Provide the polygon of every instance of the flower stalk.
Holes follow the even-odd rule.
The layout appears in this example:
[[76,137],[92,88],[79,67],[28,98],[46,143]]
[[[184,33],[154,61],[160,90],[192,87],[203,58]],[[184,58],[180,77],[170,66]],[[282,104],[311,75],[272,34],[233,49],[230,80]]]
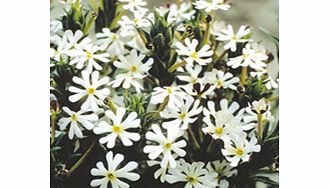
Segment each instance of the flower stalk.
[[92,143],[82,157],[73,165],[69,171],[69,174],[71,174],[86,160],[87,156],[88,156],[95,145],[97,141],[97,139],[94,139],[92,142]]
[[263,131],[263,127],[262,123],[263,119],[263,115],[261,114],[257,114],[257,121],[258,125],[257,125],[259,137],[259,140],[262,140]]
[[196,138],[190,126],[188,126],[188,131],[194,143],[194,146],[198,149],[202,148],[201,147]]
[[51,115],[51,131],[52,129],[51,136],[51,144],[53,144],[55,140],[55,127],[56,123],[55,122],[56,118],[56,114],[54,111]]
[[172,73],[177,69],[180,67],[182,67],[187,64],[186,63],[185,61],[181,61],[183,62],[179,62],[171,66],[168,70],[168,72]]
[[245,85],[246,81],[247,71],[247,67],[242,67],[241,75],[241,79],[240,80],[242,85]]

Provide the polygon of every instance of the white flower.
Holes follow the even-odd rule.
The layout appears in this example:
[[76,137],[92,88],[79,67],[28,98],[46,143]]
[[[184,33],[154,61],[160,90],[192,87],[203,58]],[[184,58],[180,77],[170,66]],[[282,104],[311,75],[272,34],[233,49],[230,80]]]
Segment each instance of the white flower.
[[162,88],[161,87],[157,87],[153,89],[152,96],[150,102],[152,104],[157,104],[162,103],[164,102],[166,97],[168,97],[168,107],[175,109],[183,104],[183,99],[186,99],[187,95],[187,94],[182,91],[181,90],[179,87],[174,86],[168,87],[166,86]]
[[127,16],[122,16],[122,19],[117,23],[122,27],[128,27],[130,29],[134,29],[135,26],[140,28],[142,27],[147,28],[151,26],[151,22],[148,19],[152,20],[153,14],[149,14],[148,17],[149,18],[145,17],[146,12],[144,12],[134,11],[133,13],[134,17],[135,18],[131,19]]
[[158,157],[162,154],[162,160],[160,164],[161,168],[165,168],[169,165],[172,169],[176,167],[176,162],[174,156],[173,158],[173,153],[175,153],[179,156],[182,157],[186,155],[186,153],[182,148],[186,146],[187,144],[185,140],[181,140],[177,141],[175,141],[185,133],[182,130],[175,127],[168,127],[166,137],[162,132],[162,131],[159,126],[160,125],[153,124],[152,127],[153,132],[151,131],[147,132],[146,135],[146,139],[158,143],[158,145],[147,145],[143,148],[144,153],[148,153],[148,157],[152,160],[156,159]]
[[[152,166],[154,166],[159,165],[159,169],[157,169],[154,173],[154,178],[156,179],[160,179],[160,180],[163,184],[165,181],[165,176],[166,176],[169,169],[169,165],[166,166],[168,167],[163,168],[160,166],[161,162],[162,161],[152,160],[148,160],[147,163],[147,165],[151,167]],[[174,159],[178,156],[177,155],[173,155]]]
[[71,92],[76,93],[76,94],[70,96],[69,99],[70,102],[76,102],[83,98],[83,97],[87,96],[87,97],[86,101],[82,104],[81,109],[86,111],[90,109],[91,109],[96,112],[99,108],[98,105],[101,105],[100,100],[102,100],[107,96],[110,94],[110,90],[108,88],[98,89],[99,87],[104,85],[108,83],[109,82],[109,78],[108,77],[104,77],[100,79],[99,78],[99,72],[95,71],[91,74],[91,81],[90,79],[90,75],[87,71],[83,70],[81,74],[82,75],[82,79],[75,76],[73,78],[73,82],[83,87],[85,89],[78,88],[74,86],[71,86],[67,89]]
[[220,9],[223,10],[228,10],[230,7],[230,5],[225,3],[225,0],[199,0],[194,3],[193,3],[196,7],[194,8],[199,9],[205,9],[206,12],[211,12],[211,11]]
[[231,140],[227,142],[225,142],[224,147],[224,148],[226,148],[221,150],[223,154],[230,163],[230,165],[234,167],[238,165],[238,164],[241,159],[243,163],[244,162],[248,161],[252,152],[259,152],[261,148],[261,146],[257,144],[257,140],[255,136],[251,137],[250,142],[246,139],[247,135],[248,134],[242,133],[240,134],[231,135]]
[[219,183],[219,188],[229,188],[229,182],[225,179],[221,179]]
[[274,79],[270,76],[267,77],[269,78],[264,81],[267,82],[265,85],[266,88],[270,90],[273,89],[275,89],[279,87],[279,79],[274,80],[276,79]]
[[176,168],[173,168],[169,169],[169,175],[166,175],[166,181],[171,184],[178,182],[186,182],[184,188],[206,188],[218,186],[216,181],[215,178],[217,175],[217,173],[208,171],[204,168],[205,164],[202,162],[194,162],[191,164],[187,163],[182,159],[180,159],[178,164]]
[[248,26],[243,25],[240,27],[237,33],[238,34],[235,34],[232,26],[228,24],[227,29],[222,29],[220,33],[217,34],[217,36],[216,40],[223,41],[229,41],[228,43],[224,45],[224,49],[229,49],[233,52],[235,52],[236,51],[237,43],[243,43],[249,41],[248,39],[242,39],[250,33],[250,29],[246,27]]
[[138,133],[130,132],[129,133],[128,129],[141,127],[140,126],[140,119],[137,119],[137,113],[135,112],[130,113],[127,117],[127,118],[123,120],[124,116],[126,113],[126,109],[122,107],[118,107],[116,111],[116,114],[109,110],[105,112],[105,115],[111,120],[110,124],[104,121],[100,122],[98,126],[94,128],[95,135],[96,134],[103,134],[107,135],[101,138],[100,137],[99,143],[103,144],[107,143],[107,148],[113,148],[115,145],[116,139],[119,138],[122,142],[124,146],[130,146],[134,143],[130,140],[137,141],[140,139],[140,135]]
[[199,43],[197,39],[193,39],[191,43],[190,38],[186,38],[184,41],[186,46],[179,42],[176,43],[176,47],[179,48],[176,50],[179,55],[184,56],[184,60],[191,66],[194,67],[193,62],[197,62],[200,65],[205,65],[211,62],[212,60],[211,56],[212,56],[214,52],[211,49],[210,45],[205,45],[198,51],[196,51],[196,49]]
[[261,70],[268,65],[264,62],[264,61],[268,59],[265,48],[257,43],[253,43],[251,46],[249,43],[243,49],[243,54],[240,56],[232,58],[227,62],[227,65],[230,66],[235,69],[239,67],[239,66],[244,67],[250,66],[252,68],[257,70]]
[[238,172],[236,168],[235,170],[234,167],[229,166],[229,163],[225,160],[219,161],[221,160],[214,160],[216,161],[209,162],[206,167],[209,171],[213,171],[217,173],[219,175],[215,178],[219,179],[223,177],[230,178],[228,177],[236,176]]
[[[202,70],[202,66],[198,65],[195,65],[194,68],[188,65],[186,65],[185,68],[189,75],[178,75],[177,77],[179,80],[187,82],[188,84],[181,87],[187,90],[192,90],[194,84],[200,82],[201,78],[199,78],[199,74],[200,74]],[[182,68],[181,71],[181,72],[185,72]]]
[[194,101],[193,97],[189,96],[188,96],[183,105],[178,107],[178,109],[172,109],[168,107],[163,111],[159,113],[161,117],[169,119],[174,119],[163,123],[162,126],[167,129],[168,127],[173,126],[179,127],[184,130],[188,128],[188,125],[196,121],[197,119],[196,115],[200,114],[202,110],[202,106],[198,106],[200,105],[200,100],[196,100]]
[[113,81],[109,84],[113,84],[112,87],[116,88],[120,86],[123,82],[123,88],[127,89],[131,87],[131,85],[133,85],[138,93],[140,93],[143,88],[143,87],[138,81],[143,79],[143,78],[147,76],[148,72],[151,68],[153,63],[153,58],[149,58],[144,64],[142,61],[145,57],[145,55],[137,55],[137,50],[133,49],[128,56],[119,56],[119,61],[115,61],[114,64],[117,68],[121,69],[125,72],[124,73],[117,75],[114,81]]
[[257,126],[258,116],[261,115],[262,117],[262,121],[267,121],[265,120],[272,121],[273,119],[273,117],[270,111],[270,103],[268,102],[266,102],[265,98],[260,99],[262,100],[257,101],[253,101],[252,104],[248,104],[248,106],[246,109],[247,114],[243,117],[244,122],[248,123],[248,126],[252,128],[254,128]]
[[210,30],[211,28],[210,33],[220,33],[221,30],[226,29],[226,25],[224,21],[221,21],[215,20],[211,26],[213,26],[210,28]]
[[147,2],[142,0],[119,0],[120,2],[127,3],[121,8],[126,9],[132,12],[137,11],[141,12],[145,12],[149,9],[143,7],[147,5]]
[[237,77],[233,77],[233,74],[229,73],[231,72],[224,73],[223,71],[214,69],[213,68],[212,72],[206,72],[204,77],[202,78],[206,81],[212,84],[215,88],[220,89],[222,88],[225,89],[229,88],[233,90],[236,90],[237,87],[234,85],[233,84],[239,83],[239,78]]
[[70,47],[67,41],[66,37],[60,38],[62,37],[56,36],[54,36],[53,41],[54,44],[56,44],[56,47],[54,48],[50,48],[50,58],[54,59],[55,61],[60,62],[63,57],[64,59],[67,55],[67,52]]
[[97,162],[96,164],[96,168],[92,168],[90,172],[92,176],[100,176],[103,178],[99,179],[95,179],[90,182],[90,185],[93,187],[107,188],[108,187],[108,183],[110,182],[112,187],[115,188],[129,188],[129,184],[125,183],[120,179],[127,179],[131,181],[137,181],[140,177],[140,175],[136,173],[130,172],[133,170],[137,168],[138,167],[138,163],[133,161],[130,162],[123,167],[119,168],[120,164],[123,162],[124,158],[125,157],[121,154],[116,154],[114,157],[112,151],[110,151],[106,154],[107,168],[104,166],[103,162]]
[[59,33],[60,34],[63,29],[62,22],[58,20],[54,20],[50,22],[50,42],[54,42],[56,40],[56,36],[57,38]]
[[277,79],[275,80],[266,69],[261,69],[259,70],[254,72],[250,72],[250,75],[259,79],[261,79],[262,76],[266,74],[267,76],[268,77],[264,80],[265,86],[268,90],[275,89],[279,87],[279,79]]
[[137,30],[134,27],[133,29],[129,27],[123,28],[121,27],[119,31],[117,31],[121,33],[119,34],[122,35],[125,39],[126,45],[127,45],[132,48],[136,49],[141,52],[146,53],[150,52],[149,51],[145,46],[145,44],[143,40]]
[[213,139],[220,139],[224,141],[230,140],[229,139],[230,134],[235,133],[239,133],[243,131],[243,128],[240,120],[241,120],[240,116],[244,113],[244,109],[240,110],[238,113],[238,115],[234,116],[234,114],[239,108],[239,106],[237,102],[233,102],[228,108],[228,102],[225,98],[220,101],[220,105],[221,109],[217,111],[215,109],[215,103],[212,101],[208,101],[208,108],[204,108],[203,112],[205,116],[203,120],[206,125],[206,127],[202,128],[202,131],[211,135]]
[[60,130],[65,130],[69,123],[70,124],[70,128],[68,133],[69,139],[73,139],[73,138],[75,134],[78,138],[82,138],[83,137],[83,133],[82,132],[83,128],[90,130],[94,128],[94,124],[91,122],[97,121],[98,117],[97,115],[93,114],[87,114],[89,115],[83,114],[86,112],[81,110],[77,112],[72,111],[67,107],[63,107],[63,111],[67,113],[70,116],[68,117],[63,117],[60,119],[59,120],[59,124]]
[[110,53],[110,56],[113,57],[121,55],[125,52],[124,44],[122,36],[119,34],[111,32],[108,28],[103,28],[101,33],[98,33],[95,35],[97,39],[96,44],[99,45],[101,50],[105,50]]
[[50,51],[50,57],[59,62],[62,59],[60,58],[64,58],[65,59],[70,52],[70,50],[73,46],[77,45],[79,40],[83,37],[83,35],[82,31],[78,30],[73,34],[74,33],[70,30],[66,30],[63,35],[64,36],[60,37],[57,35],[53,36],[52,41],[56,46],[56,48],[51,48]]
[[100,50],[98,46],[95,46],[91,44],[86,44],[84,45],[77,45],[75,49],[76,50],[72,50],[68,53],[72,59],[69,64],[72,65],[76,64],[76,68],[79,69],[83,69],[84,67],[84,63],[88,62],[87,63],[87,67],[86,70],[91,73],[93,71],[93,67],[97,70],[102,70],[102,66],[101,66],[95,61],[97,60],[104,63],[111,61],[108,59],[110,55],[109,53],[105,53],[97,54],[95,53]]
[[[164,7],[156,8],[157,12],[162,16],[164,16],[167,11],[169,11],[167,22],[170,24],[174,22],[178,22],[186,20],[190,20],[192,18],[196,11],[195,10],[191,10],[191,4],[187,2],[182,2],[178,7],[177,4],[172,3],[168,8],[166,6],[166,8]],[[179,31],[185,31],[185,26],[184,28],[183,24],[179,24],[178,28],[176,29]]]

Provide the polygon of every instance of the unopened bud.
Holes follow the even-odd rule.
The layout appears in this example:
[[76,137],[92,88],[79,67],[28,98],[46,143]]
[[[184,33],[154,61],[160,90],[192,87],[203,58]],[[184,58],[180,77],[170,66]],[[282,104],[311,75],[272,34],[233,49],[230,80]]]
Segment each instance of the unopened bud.
[[210,23],[212,20],[212,16],[209,14],[208,14],[205,19],[207,23]]
[[186,30],[189,34],[193,33],[193,27],[190,25],[189,24],[186,28]]
[[150,50],[154,50],[154,45],[151,43],[147,43],[146,46],[146,48]]
[[239,85],[237,88],[238,95],[239,94],[241,95],[245,93],[245,87],[243,85]]
[[59,171],[57,175],[59,178],[66,180],[70,178],[70,173],[67,169],[63,169]]

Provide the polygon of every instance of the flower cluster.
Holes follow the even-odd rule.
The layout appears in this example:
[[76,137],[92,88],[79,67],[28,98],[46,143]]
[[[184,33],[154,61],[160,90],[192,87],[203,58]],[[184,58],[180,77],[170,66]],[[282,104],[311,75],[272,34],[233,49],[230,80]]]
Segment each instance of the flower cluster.
[[[57,187],[70,178],[75,178],[71,174],[79,170],[88,172],[92,180],[82,187],[123,188],[141,186],[151,179],[158,183],[149,187],[165,184],[180,184],[187,188],[224,188],[237,186],[240,178],[249,183],[260,179],[248,175],[255,174],[261,169],[270,167],[268,171],[277,172],[278,158],[278,125],[276,116],[278,101],[277,93],[278,79],[271,77],[267,67],[274,57],[260,42],[254,42],[252,35],[253,28],[244,24],[236,31],[233,26],[217,20],[214,13],[218,11],[228,11],[232,5],[228,0],[209,0],[181,1],[149,10],[145,0],[109,0],[91,1],[89,13],[79,0],[74,1],[64,1],[67,10],[61,20],[51,21],[50,54],[51,84],[51,164],[52,184]],[[89,159],[96,167],[87,170],[82,164]],[[91,31],[94,22],[95,32]],[[256,180],[246,181],[249,177]],[[150,178],[150,170],[154,175]]]

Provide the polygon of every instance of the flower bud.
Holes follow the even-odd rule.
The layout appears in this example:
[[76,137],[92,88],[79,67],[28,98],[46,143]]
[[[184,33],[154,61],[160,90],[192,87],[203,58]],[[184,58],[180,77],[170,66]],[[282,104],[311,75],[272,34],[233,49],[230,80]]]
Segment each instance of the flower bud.
[[241,95],[245,93],[245,87],[243,85],[239,85],[237,88],[237,93]]
[[190,34],[193,33],[193,27],[191,25],[187,25],[186,27],[186,31]]
[[207,23],[210,23],[212,20],[212,16],[209,14],[208,14],[205,19]]
[[67,169],[63,169],[61,170],[57,173],[57,175],[58,177],[64,180],[66,180],[70,178],[70,173]]
[[154,45],[151,43],[147,43],[146,46],[146,48],[150,50],[154,50]]

